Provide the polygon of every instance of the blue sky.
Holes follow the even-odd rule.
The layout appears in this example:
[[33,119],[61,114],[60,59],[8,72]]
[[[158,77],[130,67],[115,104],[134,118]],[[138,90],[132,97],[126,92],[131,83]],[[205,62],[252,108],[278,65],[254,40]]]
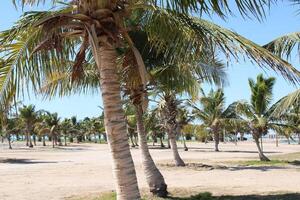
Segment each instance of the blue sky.
[[[239,16],[234,17],[230,17],[225,21],[215,17],[210,20],[222,26],[233,30],[259,44],[264,44],[275,38],[287,33],[298,31],[300,31],[300,15],[296,15],[297,9],[300,9],[300,6],[298,7],[293,6],[285,0],[272,7],[265,21],[260,23],[257,20],[243,19]],[[267,76],[275,76],[277,79],[274,89],[274,101],[296,89],[281,77],[272,71],[263,71],[258,66],[247,61],[241,61],[238,63],[234,62],[229,65],[227,70],[229,82],[229,86],[225,87],[225,92],[227,104],[240,99],[249,99],[250,93],[248,85],[248,78],[255,78],[259,73],[263,73]],[[58,112],[59,115],[63,117],[70,117],[75,115],[81,119],[87,116],[100,116],[101,110],[97,107],[102,104],[100,94],[84,96],[75,96],[60,98],[56,98],[50,101],[39,98],[32,95],[30,99],[26,98],[23,102],[25,105],[31,103],[36,105],[37,109],[45,109],[54,112]],[[15,9],[10,0],[2,0],[0,7],[0,31],[10,27],[18,18],[22,12]],[[291,63],[299,69],[299,59],[295,55],[292,59]],[[205,89],[209,89],[211,86],[205,85]]]

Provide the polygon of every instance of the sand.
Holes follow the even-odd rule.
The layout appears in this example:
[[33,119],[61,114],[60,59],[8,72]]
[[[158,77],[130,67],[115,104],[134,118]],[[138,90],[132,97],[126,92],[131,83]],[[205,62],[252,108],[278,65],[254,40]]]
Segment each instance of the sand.
[[[111,169],[111,160],[107,144],[73,144],[69,146],[52,149],[50,146],[44,147],[38,146],[32,149],[25,148],[22,144],[18,144],[14,143],[15,149],[9,151],[6,146],[0,144],[0,200],[39,200],[43,199],[52,200],[64,199],[68,197],[77,196],[114,190],[114,185]],[[239,167],[209,170],[197,170],[190,168],[180,168],[168,167],[161,163],[172,163],[172,152],[168,149],[155,149],[151,148],[151,153],[165,178],[169,188],[183,188],[194,189],[200,192],[204,191],[208,191],[214,194],[229,194],[231,195],[277,193],[300,192],[300,166],[284,166],[256,167],[252,168],[246,167]],[[184,152],[182,148],[179,150],[183,159],[190,163],[202,163],[212,165],[216,165],[223,164],[229,161],[249,159],[257,159],[257,155],[255,145],[251,142],[241,142],[237,146],[232,143],[220,144],[220,152],[213,152],[213,143],[204,144],[200,143],[187,143],[191,150]],[[293,145],[281,144],[276,148],[274,143],[266,143],[264,147],[267,156],[279,155],[296,152],[300,152],[300,145]],[[139,149],[132,149],[132,154],[134,159],[140,188],[145,188],[147,187],[141,166]]]

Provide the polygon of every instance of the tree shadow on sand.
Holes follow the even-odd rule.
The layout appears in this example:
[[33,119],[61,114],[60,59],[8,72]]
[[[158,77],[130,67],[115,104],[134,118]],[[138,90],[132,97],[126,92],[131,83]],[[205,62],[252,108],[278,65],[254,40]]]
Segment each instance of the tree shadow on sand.
[[14,159],[8,158],[6,159],[0,159],[0,163],[13,164],[39,164],[48,163],[46,164],[53,163],[57,163],[59,162],[53,161],[37,161],[30,159],[20,159],[12,158]]
[[297,166],[300,166],[300,160],[296,160],[294,161],[288,162],[289,164]]
[[287,169],[287,167],[281,166],[235,166],[233,167],[228,167],[227,169],[231,171],[249,170],[267,171],[271,170],[282,169]]
[[283,194],[261,195],[253,195],[233,196],[214,196],[210,193],[199,193],[201,194],[194,195],[190,197],[168,197],[169,200],[300,200],[300,193]]

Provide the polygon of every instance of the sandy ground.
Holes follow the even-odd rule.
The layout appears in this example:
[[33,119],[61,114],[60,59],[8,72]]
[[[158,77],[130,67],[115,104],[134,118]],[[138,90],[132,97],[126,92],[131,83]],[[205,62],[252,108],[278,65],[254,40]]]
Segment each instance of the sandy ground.
[[[50,147],[37,147],[30,149],[19,147],[13,150],[8,150],[7,147],[0,144],[0,200],[52,200],[63,199],[67,197],[99,192],[113,190],[114,186],[111,170],[111,160],[107,144],[82,144],[53,149]],[[231,169],[198,170],[183,168],[169,168],[165,166],[159,166],[165,178],[169,188],[193,188],[200,192],[204,191],[208,191],[214,194],[260,194],[278,192],[300,192],[300,167],[263,167],[251,168],[243,167]],[[190,149],[187,153],[180,149],[180,153],[184,160],[191,162],[199,162],[207,164],[220,163],[227,161],[239,160],[253,158],[255,159],[257,155],[254,143],[250,142],[243,142],[236,146],[232,143],[220,144],[221,152],[213,152],[213,144],[188,143]],[[287,145],[281,144],[276,148],[274,143],[264,144],[264,148],[268,156],[277,155],[296,152],[300,152],[300,145]],[[151,149],[151,153],[154,159],[158,163],[162,163],[171,162],[172,154],[169,149]],[[132,149],[132,154],[135,162],[140,189],[147,186],[142,171],[138,149]]]

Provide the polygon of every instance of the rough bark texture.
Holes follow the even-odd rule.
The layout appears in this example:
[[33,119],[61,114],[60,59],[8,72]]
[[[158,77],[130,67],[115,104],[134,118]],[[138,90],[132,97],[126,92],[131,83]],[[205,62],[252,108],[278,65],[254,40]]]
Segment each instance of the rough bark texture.
[[254,140],[258,149],[259,157],[261,161],[270,161],[270,159],[265,156],[261,148],[259,140],[259,136],[253,135]]
[[98,57],[97,63],[100,74],[100,80],[103,103],[104,107],[105,127],[110,148],[113,160],[113,174],[116,181],[116,191],[118,200],[136,200],[141,199],[138,187],[134,165],[130,151],[126,129],[125,118],[121,100],[119,79],[116,68],[116,60],[117,56],[114,47],[101,45],[96,55],[94,55],[95,59]]
[[213,134],[214,136],[215,150],[217,153],[219,150],[219,134],[216,130]]
[[170,138],[168,138],[167,143],[167,148],[170,149],[171,149]]
[[178,152],[177,144],[176,141],[176,137],[174,132],[175,131],[171,129],[173,128],[169,129],[168,133],[171,147],[172,150],[175,163],[176,166],[185,166],[185,164],[183,160],[181,158]]
[[42,138],[43,146],[46,146],[45,137],[44,135]]
[[167,186],[165,182],[164,178],[156,166],[151,156],[148,148],[146,134],[144,126],[142,117],[142,113],[143,113],[141,105],[137,105],[136,108],[137,128],[139,136],[139,141],[142,158],[142,164],[146,178],[148,184],[150,188],[150,192],[160,197],[166,197],[168,193],[167,190]]

